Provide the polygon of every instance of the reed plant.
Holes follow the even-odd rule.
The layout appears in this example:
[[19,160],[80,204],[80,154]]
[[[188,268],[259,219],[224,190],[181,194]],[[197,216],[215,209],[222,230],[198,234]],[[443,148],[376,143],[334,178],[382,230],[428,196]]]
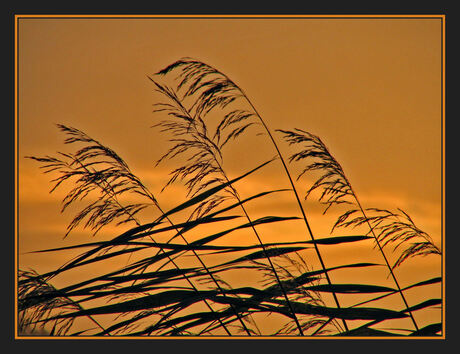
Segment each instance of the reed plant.
[[[36,251],[44,254],[80,250],[80,254],[54,270],[44,273],[20,270],[18,274],[18,308],[21,332],[33,326],[47,329],[50,335],[71,336],[265,336],[402,336],[411,335],[438,336],[442,329],[441,321],[420,326],[412,313],[440,305],[441,299],[426,299],[420,303],[410,305],[405,295],[407,290],[440,284],[442,277],[427,279],[402,287],[395,270],[403,271],[403,265],[412,259],[442,254],[429,235],[418,228],[406,212],[363,207],[339,163],[335,159],[320,138],[304,130],[276,130],[282,137],[277,139],[244,91],[226,75],[210,65],[191,58],[183,58],[148,77],[162,100],[155,103],[154,127],[167,137],[169,145],[156,164],[173,164],[168,181],[154,193],[115,151],[74,127],[57,125],[66,138],[64,144],[76,148],[71,152],[60,152],[55,156],[27,157],[39,163],[44,172],[55,175],[51,192],[67,184],[70,188],[62,202],[62,210],[77,210],[63,236],[67,236],[76,228],[88,229],[94,236],[111,224],[119,231],[107,239]],[[232,145],[249,135],[265,135],[275,157],[257,163],[235,177],[226,166],[227,156],[232,154]],[[325,213],[334,205],[347,207],[331,227],[331,235],[315,235],[301,195],[311,196],[314,191],[321,191],[318,202],[326,204]],[[364,250],[371,240],[375,245],[365,252],[377,252],[384,263],[354,262],[328,267],[328,250],[358,245]],[[262,174],[269,168],[280,168],[288,186],[256,191],[247,197],[238,189],[253,176]],[[333,280],[337,271],[363,272],[384,266],[396,287],[384,286],[378,278],[372,283],[340,283]],[[254,205],[277,195],[291,198],[298,211],[292,215],[254,214]],[[55,278],[77,271],[90,268],[105,269],[101,266],[116,259],[125,259],[115,268],[62,287],[54,287]],[[287,225],[297,225],[295,241],[264,242],[265,226]],[[160,202],[161,193],[176,184],[183,185],[187,191],[183,201],[168,209]],[[233,274],[252,274],[257,281],[243,285],[234,281]],[[405,306],[381,306],[379,300],[399,296]],[[364,224],[368,230],[358,234],[334,236],[332,230],[361,229]],[[382,324],[397,322],[408,318],[413,326],[387,329]],[[366,299],[344,306],[343,298],[353,294]],[[227,241],[239,232],[250,244],[237,244]],[[286,160],[281,149],[282,144],[298,150]],[[265,330],[264,322],[270,316],[276,318],[276,327]],[[304,164],[297,180],[292,177],[294,164]],[[397,258],[392,265],[389,260],[388,252]],[[320,173],[312,183],[312,172]],[[90,320],[85,328],[82,319]],[[313,256],[319,265],[315,270]]]

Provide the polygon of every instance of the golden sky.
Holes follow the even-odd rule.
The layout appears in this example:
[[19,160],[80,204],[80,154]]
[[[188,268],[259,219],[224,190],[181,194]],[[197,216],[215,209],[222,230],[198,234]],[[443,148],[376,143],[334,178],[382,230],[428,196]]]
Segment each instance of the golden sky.
[[[71,214],[59,215],[61,193],[48,195],[50,176],[42,175],[36,162],[22,158],[28,155],[42,156],[64,150],[63,137],[53,124],[60,123],[78,128],[118,152],[154,193],[160,191],[171,163],[154,168],[154,163],[167,149],[167,137],[150,128],[160,118],[152,113],[153,106],[159,99],[147,77],[181,57],[192,57],[210,64],[226,74],[242,88],[272,130],[300,128],[320,136],[340,163],[365,207],[400,208],[409,213],[420,228],[430,234],[439,246],[441,242],[441,123],[441,94],[442,28],[440,18],[414,19],[290,19],[284,18],[260,19],[176,19],[160,18],[138,19],[56,19],[20,18],[19,28],[19,104],[18,121],[19,143],[19,245],[21,253],[86,240],[82,230],[76,231],[74,239],[60,240]],[[264,137],[250,137],[226,150],[226,168],[229,176],[235,177],[274,154]],[[256,175],[240,190],[246,194],[267,188],[288,187],[281,169],[275,167]],[[20,265],[46,271],[61,264],[66,258],[47,258],[42,255],[22,255]],[[312,202],[305,205],[312,216],[312,226],[318,234],[328,233],[330,226],[319,217],[323,209]],[[288,197],[279,197],[263,207],[284,213],[296,212]],[[158,197],[168,207],[177,203],[171,196],[177,194],[165,192]],[[266,241],[277,240],[277,232],[267,229]],[[439,274],[439,262],[426,262],[435,267],[432,274]],[[281,145],[286,157],[291,151],[285,143]],[[337,260],[344,255],[331,255]]]

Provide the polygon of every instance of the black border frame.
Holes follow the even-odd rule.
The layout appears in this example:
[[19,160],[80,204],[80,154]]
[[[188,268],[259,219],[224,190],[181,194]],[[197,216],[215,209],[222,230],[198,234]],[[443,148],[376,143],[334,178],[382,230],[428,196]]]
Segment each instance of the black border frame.
[[[13,208],[6,208],[7,212],[2,214],[7,218],[5,223],[11,226],[14,235],[14,200],[15,196],[14,185],[15,172],[14,135],[15,130],[14,123],[14,67],[15,63],[14,52],[15,45],[14,40],[15,14],[27,15],[64,14],[72,13],[80,15],[89,14],[125,15],[136,14],[168,14],[189,15],[234,14],[289,15],[300,14],[347,15],[354,14],[391,15],[442,14],[446,15],[445,51],[446,55],[445,80],[445,166],[445,224],[446,242],[444,246],[447,279],[447,268],[454,270],[453,260],[448,257],[446,250],[447,236],[450,232],[448,221],[455,211],[448,206],[455,198],[455,192],[449,195],[447,187],[453,183],[449,160],[452,147],[451,138],[455,128],[451,129],[453,107],[449,103],[456,93],[450,87],[448,76],[455,72],[454,48],[451,52],[449,44],[454,43],[455,16],[445,7],[439,8],[418,6],[409,8],[390,8],[383,6],[378,10],[367,7],[353,10],[350,3],[332,9],[297,4],[289,8],[284,4],[283,8],[276,9],[268,3],[258,8],[244,9],[234,7],[223,10],[221,4],[208,4],[200,9],[198,5],[189,3],[185,4],[179,9],[177,5],[157,4],[148,8],[139,7],[133,10],[114,9],[113,3],[105,8],[81,9],[81,3],[69,10],[64,2],[54,3],[36,3],[32,6],[24,6],[23,2],[17,1],[13,6],[9,6],[7,12],[8,18],[1,22],[7,27],[6,33],[11,51],[10,68],[7,82],[9,87],[6,91],[7,107],[13,111],[4,121],[2,130],[7,136],[2,139],[3,149],[11,159],[9,163],[12,173],[7,180],[12,183],[12,188],[5,188],[9,200]],[[423,349],[432,350],[437,345],[452,344],[456,324],[450,322],[451,314],[458,309],[456,303],[447,301],[447,295],[453,291],[450,282],[446,280],[446,301],[450,315],[446,308],[446,339],[411,341],[368,339],[350,340],[314,340],[300,341],[286,339],[270,340],[219,339],[169,340],[142,341],[141,345],[154,345],[153,350],[158,349],[158,344],[163,348],[182,345],[181,349],[191,349],[194,345],[218,347],[223,344],[230,350],[244,343],[244,349],[261,351],[269,347],[274,350],[281,349],[286,350],[286,344],[292,349],[297,346],[309,345],[303,349],[312,349],[310,345],[322,345],[323,349],[330,348],[340,349],[345,342],[351,345],[357,342],[362,349],[376,348],[376,343],[382,351],[392,345],[398,345],[398,351]],[[14,345],[16,351],[37,350],[36,344],[65,349],[64,345],[78,345],[74,348],[78,350],[80,345],[89,344],[87,340],[26,340],[14,339],[14,314],[15,308],[14,304],[15,290],[13,285],[13,289],[7,292],[7,296],[13,296],[8,302],[14,306],[8,306],[12,326],[1,332],[9,345]],[[7,257],[2,257],[2,261],[7,269],[13,268],[7,275],[8,284],[14,284],[14,261],[9,258],[14,254],[14,238],[7,236]],[[119,350],[131,348],[136,340],[92,340],[90,345],[98,347],[115,344]],[[448,240],[449,248],[455,250],[458,242],[454,235]]]

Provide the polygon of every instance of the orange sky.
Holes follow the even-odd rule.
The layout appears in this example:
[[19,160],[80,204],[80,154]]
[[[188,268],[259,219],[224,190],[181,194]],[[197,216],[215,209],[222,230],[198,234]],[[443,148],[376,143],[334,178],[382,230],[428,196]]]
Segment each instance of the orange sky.
[[[439,246],[441,239],[441,35],[442,27],[440,18],[414,19],[190,19],[46,19],[20,18],[19,23],[19,109],[18,120],[19,142],[19,252],[87,240],[80,229],[72,240],[60,241],[71,215],[59,215],[60,193],[49,195],[49,177],[40,173],[36,162],[24,159],[26,155],[41,156],[67,150],[54,122],[77,127],[117,151],[154,192],[160,191],[171,163],[154,169],[153,164],[167,149],[167,137],[150,128],[160,118],[152,113],[152,105],[159,99],[147,77],[181,57],[192,57],[208,63],[225,73],[244,90],[272,130],[300,128],[320,136],[340,163],[365,207],[401,208],[410,214],[419,227],[430,234]],[[229,176],[234,177],[275,154],[263,137],[251,136],[232,146],[226,153],[225,167]],[[246,184],[242,184],[240,192],[246,195],[259,189],[288,187],[280,168],[276,166],[256,175]],[[24,254],[19,260],[20,265],[46,271],[60,265],[65,259]],[[305,204],[312,216],[312,227],[317,233],[326,235],[331,226],[320,218],[321,210],[314,202]],[[297,212],[287,196],[274,199],[262,207],[287,214]],[[173,206],[179,187],[158,197],[166,206]],[[439,275],[440,262],[429,260],[429,271]],[[274,241],[278,235],[276,229],[267,230],[265,241]],[[286,156],[292,151],[285,145],[281,145]],[[340,260],[340,255],[331,255],[332,259]]]

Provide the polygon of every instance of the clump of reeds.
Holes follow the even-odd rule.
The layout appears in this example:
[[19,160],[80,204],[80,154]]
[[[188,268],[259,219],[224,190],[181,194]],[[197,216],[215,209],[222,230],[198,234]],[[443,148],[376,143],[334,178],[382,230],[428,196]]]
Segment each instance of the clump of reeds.
[[[113,150],[75,128],[57,125],[66,136],[65,144],[80,144],[74,153],[58,153],[58,157],[30,157],[41,164],[45,172],[57,174],[52,191],[66,182],[72,186],[63,201],[63,211],[76,202],[88,202],[72,220],[65,235],[79,226],[90,228],[94,235],[108,224],[117,225],[120,232],[107,240],[39,251],[44,253],[80,249],[87,249],[55,270],[42,274],[21,272],[19,283],[19,309],[22,327],[51,324],[51,335],[76,335],[80,334],[141,336],[236,335],[262,335],[257,320],[259,315],[278,315],[284,322],[269,335],[338,335],[393,336],[395,332],[371,328],[377,323],[410,317],[416,329],[403,329],[412,335],[435,335],[441,330],[438,322],[419,329],[411,313],[440,303],[436,298],[409,307],[404,297],[405,290],[440,282],[440,278],[429,279],[401,288],[393,270],[411,257],[442,253],[426,233],[418,229],[406,213],[401,215],[378,209],[364,209],[341,167],[318,136],[302,130],[280,130],[288,143],[301,149],[289,158],[290,163],[308,161],[297,179],[315,170],[322,175],[306,189],[306,197],[316,190],[322,190],[319,201],[326,204],[325,212],[334,205],[342,204],[350,207],[331,228],[368,225],[367,235],[316,237],[313,233],[286,160],[269,128],[243,90],[227,76],[208,64],[186,57],[173,63],[149,78],[165,100],[156,104],[155,113],[163,115],[163,120],[154,125],[170,137],[171,147],[157,160],[157,164],[167,160],[178,161],[163,190],[174,183],[183,183],[187,189],[186,200],[167,211],[163,209],[157,197]],[[351,263],[327,268],[323,249],[373,239],[395,283],[396,289],[375,284],[337,284],[329,275],[337,270],[365,270],[379,265],[372,263]],[[227,154],[233,142],[256,126],[267,136],[275,152],[275,158],[262,162],[236,178],[229,176],[225,168],[224,146]],[[259,191],[246,198],[241,197],[235,185],[275,161],[279,161],[291,188]],[[291,192],[300,215],[251,217],[246,206],[271,194]],[[96,266],[127,255],[129,261],[108,272],[58,289],[51,285],[53,278],[90,265]],[[297,233],[303,238],[299,241],[267,243],[263,241],[259,226],[301,219],[306,227]],[[263,281],[247,286],[235,286],[225,276],[236,271],[260,274]],[[370,302],[398,293],[405,301],[405,310],[367,306]],[[254,235],[254,245],[222,244],[228,234],[243,230]],[[372,297],[350,307],[340,307],[338,294],[358,294]],[[72,332],[75,320],[82,317],[89,318],[97,327]],[[392,244],[395,250],[403,250],[396,263],[390,266],[383,249]],[[314,270],[300,252],[312,249],[321,266]],[[207,260],[210,255],[227,255],[231,259],[210,264]],[[112,324],[102,327],[95,316],[112,316]],[[127,202],[123,195],[141,197],[140,202]],[[333,294],[331,304],[323,298],[324,294]],[[215,129],[209,129],[209,119],[214,119]],[[172,76],[174,84],[160,82]],[[181,262],[186,256],[188,262],[191,266],[184,267]],[[367,321],[364,325],[354,326],[355,321]],[[194,230],[198,233],[193,239],[188,237]],[[379,215],[368,216],[371,211]]]
[[[367,234],[373,236],[377,248],[382,256],[413,322],[415,329],[420,330],[410,310],[409,306],[393,270],[410,257],[423,256],[430,254],[441,254],[440,249],[434,245],[429,235],[417,228],[408,214],[399,209],[406,218],[406,222],[402,222],[399,215],[387,211],[374,208],[364,209],[344,172],[343,168],[333,156],[325,144],[318,136],[300,129],[296,129],[293,131],[279,130],[290,145],[300,146],[300,150],[290,156],[290,162],[299,162],[308,161],[307,165],[303,167],[297,178],[298,180],[307,173],[313,171],[319,171],[320,175],[317,179],[306,191],[305,200],[316,190],[322,190],[318,200],[327,206],[322,213],[326,213],[331,206],[344,204],[349,207],[337,220],[333,226],[332,231],[338,227],[355,227],[365,225],[369,226]],[[407,246],[398,258],[395,264],[391,266],[384,251],[385,247],[395,242],[394,251],[399,247]],[[371,211],[377,212],[381,215],[369,217],[366,212]],[[414,243],[407,245],[412,239],[418,239]]]

